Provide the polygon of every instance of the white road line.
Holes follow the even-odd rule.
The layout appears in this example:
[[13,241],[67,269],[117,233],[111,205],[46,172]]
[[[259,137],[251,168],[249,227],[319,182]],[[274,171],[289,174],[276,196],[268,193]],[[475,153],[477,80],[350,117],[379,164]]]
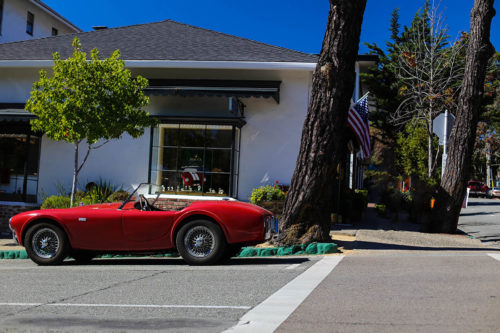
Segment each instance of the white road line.
[[250,306],[233,306],[199,305],[159,305],[143,304],[145,305],[137,304],[86,304],[64,303],[0,303],[0,306],[44,306],[67,307],[107,307],[130,308],[184,308],[207,309],[250,309]]
[[488,255],[497,260],[500,261],[500,254],[497,253],[493,254],[489,253],[491,254],[488,254]]
[[286,267],[286,269],[294,269],[300,266],[300,264],[296,263],[298,264],[292,264]]
[[260,332],[258,333],[272,332],[280,326],[289,316],[306,298],[328,275],[343,258],[343,256],[329,256],[324,258],[276,292],[254,308],[241,317],[239,323],[223,332]]

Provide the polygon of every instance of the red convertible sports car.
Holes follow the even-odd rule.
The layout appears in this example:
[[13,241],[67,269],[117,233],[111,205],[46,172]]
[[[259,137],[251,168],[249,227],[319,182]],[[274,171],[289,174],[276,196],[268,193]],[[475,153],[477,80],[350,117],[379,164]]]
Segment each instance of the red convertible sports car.
[[60,264],[68,255],[81,262],[89,261],[98,254],[107,253],[159,253],[177,250],[186,262],[193,265],[213,264],[221,259],[235,254],[242,245],[256,244],[271,238],[277,226],[277,221],[269,211],[254,205],[237,201],[221,200],[195,202],[180,211],[162,210],[157,204],[161,191],[160,185],[142,184],[122,203],[108,203],[63,209],[50,209],[30,211],[13,216],[10,220],[10,226],[17,241],[25,247],[30,258],[39,265],[51,265]]

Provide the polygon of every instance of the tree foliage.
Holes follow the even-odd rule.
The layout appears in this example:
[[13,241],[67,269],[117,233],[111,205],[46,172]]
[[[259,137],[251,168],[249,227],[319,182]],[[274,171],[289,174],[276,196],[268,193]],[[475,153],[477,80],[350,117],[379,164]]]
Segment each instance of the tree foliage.
[[[101,60],[97,49],[91,50],[89,61],[79,41],[76,37],[73,41],[74,52],[70,58],[63,60],[57,52],[53,54],[53,73],[50,77],[45,70],[40,70],[40,80],[34,83],[30,97],[26,104],[26,110],[38,117],[30,122],[33,130],[44,132],[47,137],[53,140],[71,143],[75,146],[75,163],[73,173],[72,200],[76,187],[78,174],[86,161],[91,150],[102,146],[95,144],[101,139],[107,140],[118,139],[125,132],[135,138],[143,134],[145,128],[152,125],[156,122],[143,110],[148,103],[148,98],[144,95],[143,90],[148,84],[148,80],[139,76],[133,79],[129,70],[124,69],[124,63],[120,58],[120,50],[114,51],[109,58]],[[81,164],[78,162],[79,154],[79,145],[85,141],[87,145],[87,152]]]

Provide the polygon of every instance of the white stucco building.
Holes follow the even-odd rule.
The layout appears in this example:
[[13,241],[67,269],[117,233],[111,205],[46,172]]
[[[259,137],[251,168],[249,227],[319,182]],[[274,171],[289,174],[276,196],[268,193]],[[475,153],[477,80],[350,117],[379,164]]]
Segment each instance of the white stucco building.
[[[299,148],[302,128],[309,102],[313,72],[317,60],[316,56],[199,28],[168,20],[155,23],[87,32],[77,34],[85,51],[97,47],[104,58],[118,48],[127,67],[132,73],[149,79],[150,85],[146,92],[151,100],[146,110],[160,121],[160,125],[147,131],[137,140],[126,135],[92,152],[79,177],[80,187],[101,178],[124,188],[143,182],[163,184],[170,195],[232,196],[247,201],[253,188],[278,181],[288,185],[293,173]],[[61,187],[70,190],[73,166],[73,145],[51,141],[46,136],[30,132],[29,120],[32,116],[24,111],[24,105],[41,68],[50,69],[52,65],[51,54],[57,50],[64,59],[72,54],[72,34],[0,45],[0,201],[39,202],[41,194],[55,194]],[[357,66],[358,71],[372,59],[368,56],[360,56]]]
[[37,0],[0,0],[0,43],[6,43],[30,39],[34,39],[64,34],[81,32],[81,30],[45,4],[41,1]]

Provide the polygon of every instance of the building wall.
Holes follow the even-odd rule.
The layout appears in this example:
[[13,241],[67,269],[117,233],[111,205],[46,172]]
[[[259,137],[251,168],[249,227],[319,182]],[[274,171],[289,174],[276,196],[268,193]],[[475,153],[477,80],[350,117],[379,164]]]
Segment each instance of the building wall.
[[[132,72],[150,78],[176,78],[268,80],[281,80],[280,104],[271,98],[244,98],[246,125],[241,128],[241,150],[240,148],[238,199],[248,201],[252,188],[278,181],[284,184],[289,184],[294,170],[300,143],[301,132],[307,109],[310,91],[311,73],[303,71],[236,71],[141,69]],[[89,181],[98,181],[100,177],[126,189],[133,185],[148,181],[150,145],[150,132],[148,129],[143,136],[136,140],[125,134],[122,139],[111,141],[101,148],[92,151],[79,176],[79,183],[82,188]],[[54,194],[62,187],[68,192],[71,188],[74,147],[68,143],[55,142],[43,136],[41,145],[38,196]],[[153,114],[186,115],[187,111],[194,115],[201,116],[206,115],[229,116],[228,99],[177,97],[152,96],[148,111]],[[39,78],[38,69],[0,68],[0,102],[18,103],[27,101],[33,82]],[[80,161],[86,151],[86,147],[82,144],[80,152]]]
[[[52,28],[56,28],[59,35],[63,34],[76,32],[75,30],[62,23],[61,21],[55,18],[27,0],[4,0],[4,4],[0,39],[0,43],[4,43],[51,36],[52,32]],[[27,11],[29,11],[34,14],[34,23],[33,36],[26,33]]]

